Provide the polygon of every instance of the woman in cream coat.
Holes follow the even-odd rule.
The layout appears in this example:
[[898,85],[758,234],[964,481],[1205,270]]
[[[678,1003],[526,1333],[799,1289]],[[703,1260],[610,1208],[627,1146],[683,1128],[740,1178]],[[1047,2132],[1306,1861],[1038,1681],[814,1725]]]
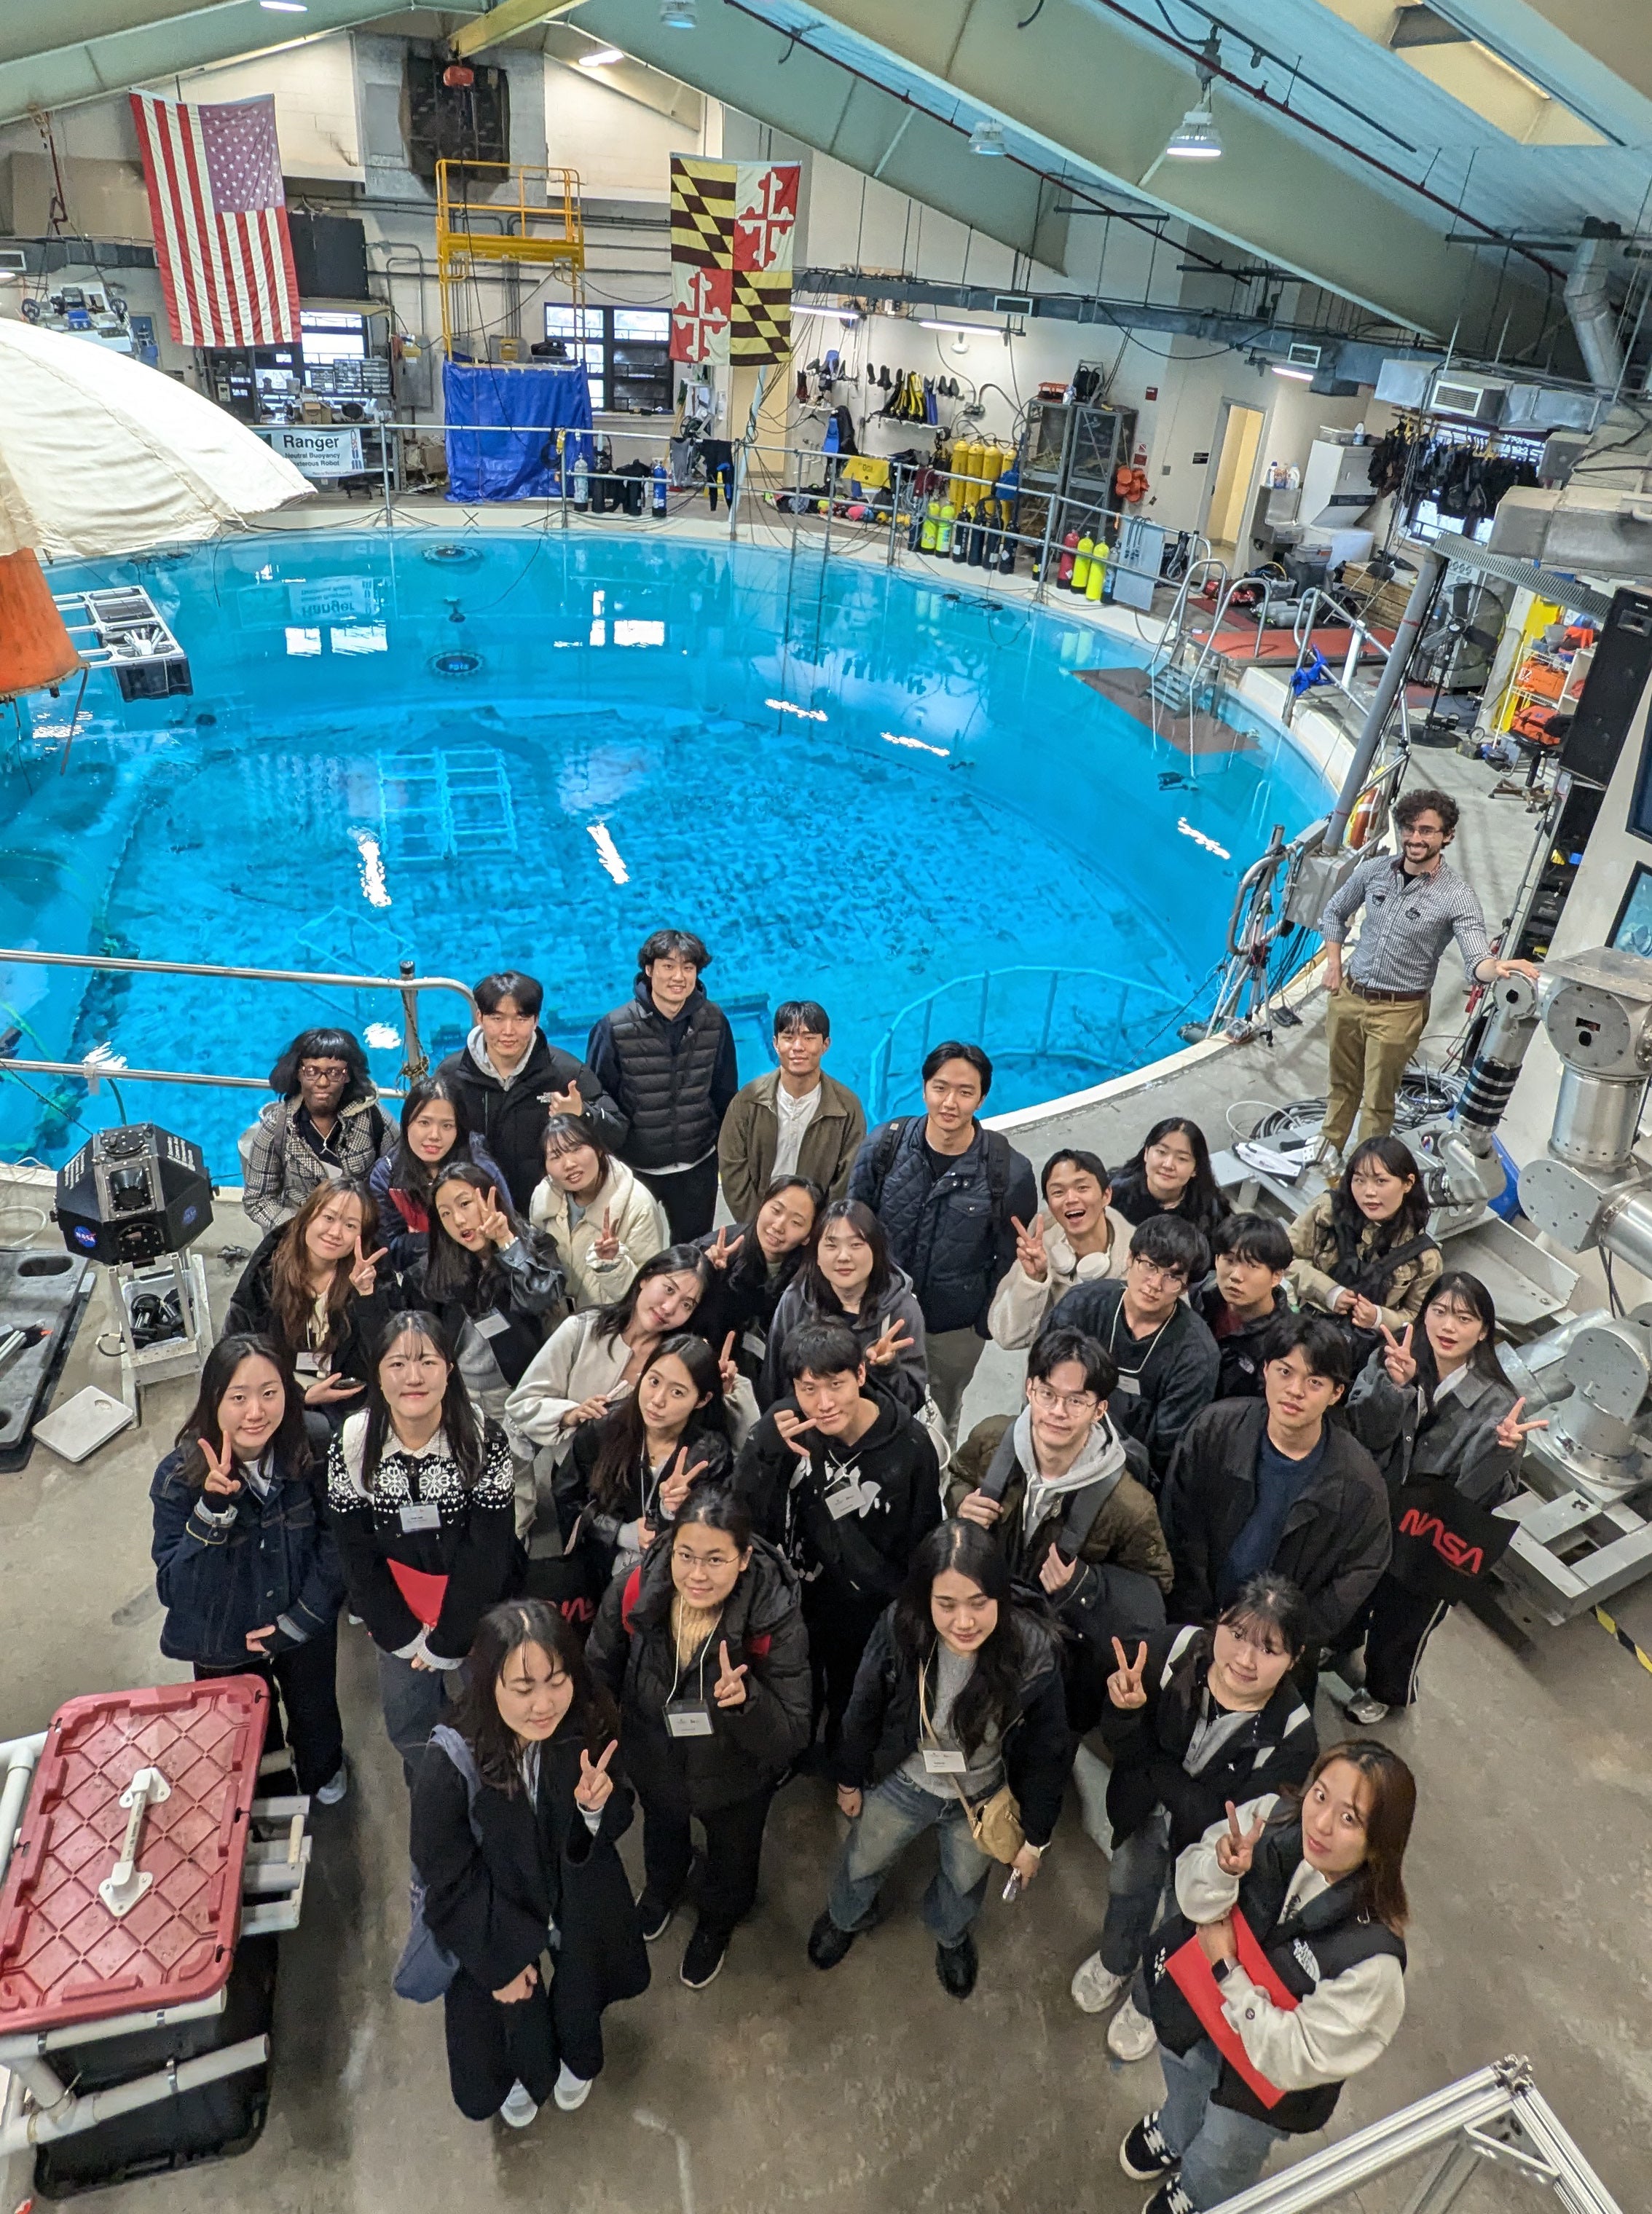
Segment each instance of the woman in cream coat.
[[578,1116],[559,1115],[548,1119],[543,1137],[547,1173],[532,1195],[529,1214],[532,1225],[550,1235],[566,1274],[574,1312],[612,1306],[627,1294],[641,1265],[670,1243],[665,1213],[657,1199],[625,1164],[609,1154],[587,1122]]

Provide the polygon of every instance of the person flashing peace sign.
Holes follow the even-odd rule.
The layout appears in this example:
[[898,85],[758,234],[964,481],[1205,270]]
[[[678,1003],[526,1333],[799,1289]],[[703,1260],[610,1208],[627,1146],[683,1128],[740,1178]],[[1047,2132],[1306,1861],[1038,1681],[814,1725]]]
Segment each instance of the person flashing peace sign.
[[558,1471],[554,1497],[565,1551],[572,1551],[578,1535],[598,1554],[604,1576],[628,1575],[679,1510],[694,1480],[725,1477],[732,1463],[729,1420],[720,1367],[712,1349],[698,1336],[677,1331],[662,1340],[641,1373],[635,1389],[598,1418],[576,1428],[572,1451]]
[[789,1334],[805,1322],[829,1321],[847,1324],[882,1389],[915,1414],[922,1408],[928,1385],[923,1314],[907,1274],[892,1260],[882,1225],[869,1207],[856,1200],[841,1200],[827,1206],[819,1216],[805,1263],[779,1300],[768,1335],[768,1349],[756,1398],[765,1410],[788,1391],[783,1350]]
[[[615,1846],[633,1821],[633,1800],[619,1758],[617,1711],[585,1664],[577,1636],[554,1609],[531,1599],[495,1605],[480,1619],[453,1723],[437,1728],[421,1763],[412,1801],[411,1856],[423,1886],[425,1927],[459,1965],[444,1996],[446,2044],[453,2100],[467,2118],[526,2127],[548,2096],[565,2112],[583,2105],[603,2065],[602,2017],[606,2006],[646,1990],[650,1973],[632,1892]],[[477,1780],[474,1795],[450,1746],[466,1756]]]
[[641,1265],[671,1242],[664,1209],[649,1189],[612,1153],[589,1122],[578,1114],[556,1113],[547,1121],[543,1135],[544,1176],[533,1191],[528,1214],[533,1226],[551,1238],[567,1275],[570,1294],[575,1311],[613,1306],[627,1293]]
[[1155,2043],[1141,1962],[1176,1856],[1221,1816],[1229,1798],[1282,1789],[1304,1779],[1318,1751],[1314,1724],[1289,1674],[1307,1642],[1308,1612],[1300,1590],[1282,1576],[1267,1573],[1250,1578],[1212,1629],[1175,1626],[1140,1640],[1112,1640],[1115,1664],[1100,1728],[1112,1756],[1107,1807],[1114,1837],[1106,1912],[1098,1948],[1080,1966],[1070,1986],[1075,2003],[1086,2013],[1100,2014],[1125,1998],[1108,2027],[1108,2048],[1121,2060],[1144,2059]]
[[[1440,1276],[1423,1304],[1417,1322],[1398,1333],[1384,1324],[1380,1344],[1353,1386],[1349,1403],[1349,1428],[1382,1467],[1392,1497],[1404,1485],[1431,1482],[1447,1483],[1473,1508],[1490,1512],[1512,1495],[1527,1436],[1548,1422],[1522,1420],[1525,1405],[1504,1373],[1496,1350],[1496,1316],[1491,1295],[1479,1279],[1462,1270]],[[1414,1702],[1422,1652],[1453,1603],[1413,1585],[1404,1557],[1395,1557],[1374,1591],[1365,1624],[1365,1684],[1345,1707],[1351,1719],[1367,1726]]]
[[345,1797],[347,1780],[335,1686],[336,1624],[345,1585],[323,1501],[321,1461],[312,1457],[300,1394],[284,1351],[270,1338],[238,1333],[219,1340],[204,1365],[197,1401],[155,1475],[150,1491],[157,1594],[167,1611],[159,1641],[163,1654],[193,1664],[196,1679],[229,1673],[256,1673],[271,1689],[266,1746],[291,1746],[298,1789],[330,1806]]

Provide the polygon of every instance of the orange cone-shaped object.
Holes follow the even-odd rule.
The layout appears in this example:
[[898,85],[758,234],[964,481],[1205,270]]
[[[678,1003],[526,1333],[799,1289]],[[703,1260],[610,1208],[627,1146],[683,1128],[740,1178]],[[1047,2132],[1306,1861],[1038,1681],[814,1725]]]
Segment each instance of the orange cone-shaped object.
[[80,670],[82,660],[68,633],[34,552],[26,548],[0,558],[0,700],[60,683]]

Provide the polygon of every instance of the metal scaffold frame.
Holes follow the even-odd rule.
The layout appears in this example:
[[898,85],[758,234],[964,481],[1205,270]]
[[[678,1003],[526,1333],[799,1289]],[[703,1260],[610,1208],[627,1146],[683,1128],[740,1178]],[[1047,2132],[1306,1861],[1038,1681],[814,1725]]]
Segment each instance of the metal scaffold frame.
[[1404,2214],[1447,2214],[1484,2165],[1522,2175],[1571,2214],[1623,2214],[1533,2082],[1528,2060],[1511,2056],[1398,2112],[1222,2203],[1218,2214],[1309,2214],[1309,2210],[1339,2205],[1360,2188],[1420,2156],[1433,2152],[1437,2156],[1404,2205]]
[[444,158],[437,163],[437,260],[444,350],[449,358],[473,346],[477,334],[462,296],[479,264],[517,265],[544,269],[549,277],[566,284],[584,332],[585,242],[580,175],[574,168]]

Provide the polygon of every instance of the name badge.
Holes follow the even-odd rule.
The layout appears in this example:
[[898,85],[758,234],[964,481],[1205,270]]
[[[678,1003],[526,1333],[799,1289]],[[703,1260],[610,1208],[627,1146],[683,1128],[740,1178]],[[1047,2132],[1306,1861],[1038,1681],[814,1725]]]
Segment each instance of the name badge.
[[922,1753],[926,1773],[933,1776],[963,1776],[967,1773],[967,1759],[962,1751],[936,1747],[925,1747]]
[[760,1361],[766,1357],[767,1340],[765,1334],[754,1327],[747,1329],[743,1334],[741,1342],[743,1350]]
[[1138,1377],[1120,1373],[1115,1389],[1118,1391],[1133,1398],[1141,1396],[1141,1387]]
[[713,1735],[713,1726],[709,1710],[704,1704],[693,1703],[667,1704],[665,1710],[665,1719],[669,1734],[674,1738],[705,1738]]
[[491,1339],[504,1334],[511,1328],[510,1318],[493,1308],[474,1320],[474,1326],[480,1336]]
[[824,1502],[833,1520],[843,1519],[852,1514],[858,1514],[863,1512],[868,1502],[858,1482],[851,1482],[826,1495]]
[[399,1509],[399,1520],[403,1532],[409,1534],[440,1529],[441,1519],[439,1507],[432,1502],[408,1501]]
[[295,1355],[293,1364],[296,1375],[314,1378],[320,1374],[317,1355],[312,1351],[304,1349]]

